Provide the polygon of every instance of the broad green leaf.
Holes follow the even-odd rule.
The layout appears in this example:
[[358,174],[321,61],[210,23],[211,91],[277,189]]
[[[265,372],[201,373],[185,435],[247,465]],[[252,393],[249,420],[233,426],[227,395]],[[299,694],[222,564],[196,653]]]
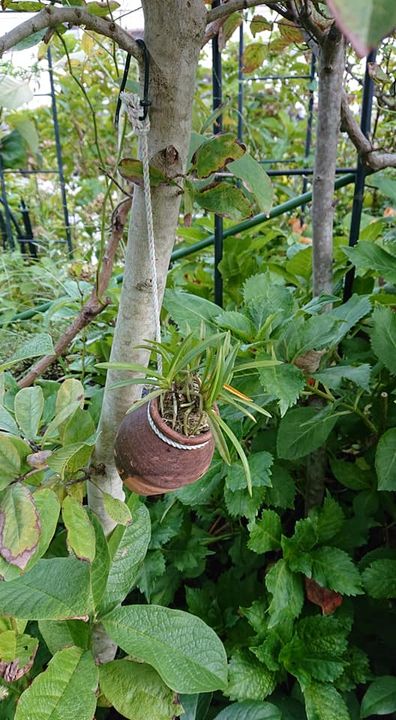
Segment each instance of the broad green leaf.
[[349,596],[354,596],[362,593],[362,587],[359,572],[348,554],[339,548],[326,546],[314,549],[311,554],[312,564],[312,578],[321,586]]
[[240,189],[228,182],[218,182],[201,191],[194,193],[194,200],[204,209],[213,212],[220,216],[229,218],[237,222],[251,215],[252,213],[252,208],[249,201]]
[[390,308],[383,306],[376,306],[373,315],[373,322],[374,324],[371,337],[372,348],[377,356],[385,366],[392,374],[396,374],[396,315]]
[[245,49],[243,55],[243,73],[250,73],[259,68],[262,64],[267,54],[268,50],[268,46],[261,42],[256,41],[248,44]]
[[264,31],[272,29],[272,24],[265,18],[261,15],[257,15],[255,14],[252,19],[250,23],[250,29],[254,38],[257,33]]
[[247,650],[239,650],[232,656],[229,667],[229,682],[225,694],[232,700],[262,700],[266,697],[271,694],[275,686],[275,675],[256,659],[254,655]]
[[257,700],[246,700],[228,706],[217,715],[214,720],[282,720],[281,711],[274,705],[270,703]]
[[270,272],[256,274],[250,277],[245,282],[243,288],[243,295],[247,311],[253,322],[257,330],[260,330],[266,321],[271,320],[271,325],[274,330],[282,321],[282,318],[291,314],[293,309],[293,299],[289,289],[281,285],[274,283],[273,277]]
[[227,163],[240,157],[245,153],[245,149],[231,133],[222,133],[213,137],[199,146],[193,157],[193,166],[196,171],[198,178],[205,178],[222,169]]
[[106,538],[101,524],[96,516],[92,511],[88,509],[88,513],[95,533],[95,549],[96,547],[95,557],[91,566],[91,587],[95,610],[98,610],[106,587],[110,566],[110,555]]
[[48,425],[44,434],[42,438],[42,442],[43,446],[48,440],[49,442],[61,434],[66,424],[68,419],[80,408],[80,401],[74,401],[64,407],[55,416]]
[[370,685],[363,698],[361,706],[361,718],[365,718],[371,716],[387,715],[396,712],[396,677],[392,676],[383,676],[375,679]]
[[203,322],[208,332],[212,326],[214,332],[218,331],[214,322],[219,313],[219,307],[208,300],[204,298],[177,290],[166,289],[164,296],[164,307],[178,326],[182,333],[187,334],[190,332],[199,333]]
[[374,175],[367,177],[367,185],[370,187],[374,187],[379,189],[385,196],[389,198],[396,204],[396,182],[394,178],[387,176],[386,172],[379,172]]
[[222,644],[212,629],[197,617],[184,612],[154,605],[119,607],[103,619],[103,624],[107,633],[126,653],[153,666],[168,686],[176,692],[195,693],[226,688],[227,672],[226,655]]
[[376,599],[387,599],[396,598],[396,560],[388,559],[379,559],[373,561],[364,571],[362,575],[363,584],[368,595]]
[[28,488],[20,483],[14,483],[1,493],[0,498],[0,554],[9,563],[23,569],[34,554],[39,541],[40,529],[40,520],[33,497]]
[[8,677],[8,681],[12,681],[17,680],[27,673],[31,667],[38,648],[38,640],[26,634],[19,635],[17,631],[13,629],[0,633],[0,662],[2,666],[2,677]]
[[366,490],[370,488],[372,483],[372,472],[360,468],[357,463],[343,461],[335,459],[331,459],[330,462],[331,469],[337,481],[344,486],[353,490]]
[[382,435],[377,446],[375,458],[375,464],[378,480],[378,490],[385,491],[389,491],[396,490],[396,428],[391,428]]
[[296,491],[296,487],[292,477],[288,471],[282,466],[275,463],[271,470],[271,479],[272,487],[267,489],[266,496],[266,502],[268,505],[285,509],[290,509],[294,507],[294,499]]
[[78,402],[82,409],[84,405],[84,388],[81,382],[73,377],[64,381],[61,385],[57,394],[56,403],[56,414],[60,413],[65,408],[76,402]]
[[21,467],[21,458],[16,447],[11,438],[4,435],[0,435],[0,487],[4,487],[11,481],[18,478]]
[[268,609],[270,616],[268,627],[273,627],[280,623],[285,619],[298,617],[302,609],[304,601],[304,595],[301,577],[290,571],[286,562],[282,558],[266,573],[265,582],[267,589],[272,595],[272,600]]
[[37,154],[39,147],[40,142],[37,130],[35,125],[32,120],[24,119],[17,122],[16,127],[18,131],[22,136],[26,142],[30,150],[33,154]]
[[117,524],[127,526],[131,523],[132,519],[131,513],[129,509],[127,504],[116,498],[107,493],[103,493],[103,502],[104,508],[106,512],[113,521]]
[[264,553],[272,550],[276,550],[280,548],[281,530],[281,524],[279,515],[275,512],[271,510],[264,510],[260,519],[248,524],[250,537],[248,541],[248,548],[257,553]]
[[18,433],[18,428],[13,417],[10,412],[9,412],[0,404],[0,429],[9,433],[17,435]]
[[[119,162],[118,170],[122,177],[143,188],[143,166],[141,160],[130,158],[124,158]],[[173,181],[169,180],[161,171],[154,167],[150,167],[150,185],[153,187],[157,187],[163,184],[174,184]]]
[[333,685],[326,683],[312,682],[302,687],[305,702],[307,718],[309,720],[351,720],[350,715],[344,700],[340,694]]
[[14,44],[13,49],[19,51],[28,49],[39,43],[44,38],[45,34],[45,30],[40,30],[26,37],[15,45]]
[[90,521],[86,510],[82,504],[74,497],[69,495],[65,497],[62,506],[62,516],[63,522],[67,531],[67,544],[69,549],[75,554],[78,559],[87,561],[92,563],[95,557],[95,531]]
[[34,439],[37,435],[44,407],[44,398],[42,389],[38,386],[21,389],[15,397],[15,414],[16,420],[24,436],[30,439]]
[[255,336],[254,326],[247,316],[242,313],[234,311],[224,311],[217,316],[216,321],[220,328],[231,331],[237,338],[247,341],[252,340]]
[[149,511],[144,505],[136,502],[136,496],[132,496],[128,504],[132,517],[132,522],[126,527],[120,525],[115,528],[108,542],[111,562],[106,589],[100,605],[107,610],[123,600],[131,589],[137,577],[140,566],[146,556],[151,534],[151,528]]
[[28,572],[16,579],[8,582],[0,582],[0,614],[9,615],[19,618],[32,620],[51,619],[61,619],[86,616],[91,610],[89,565],[73,558],[58,558],[49,560],[41,560]]
[[346,628],[333,617],[317,616],[304,618],[297,623],[293,637],[281,650],[280,659],[287,671],[294,675],[303,683],[309,683],[311,678],[323,682],[333,682],[341,676],[347,664],[345,653],[347,649]]
[[202,693],[200,694],[191,694],[193,695],[184,694],[180,695],[179,699],[184,711],[183,720],[206,720],[208,711],[210,706],[213,694],[211,693]]
[[245,153],[242,157],[228,164],[228,170],[244,182],[247,187],[253,194],[261,212],[268,214],[273,204],[273,187],[270,178],[264,170],[263,166],[259,163],[249,154]]
[[346,365],[339,365],[322,370],[313,374],[314,379],[318,380],[330,389],[338,389],[341,385],[343,380],[351,381],[364,390],[369,391],[369,383],[371,371],[371,368],[369,364],[365,363],[355,367]]
[[111,0],[107,2],[102,2],[94,0],[92,2],[88,2],[86,6],[88,12],[93,15],[101,17],[105,17],[110,14],[116,10],[120,7],[120,3],[116,2],[116,0]]
[[267,368],[263,368],[259,370],[260,382],[265,392],[279,400],[280,412],[282,418],[288,409],[297,402],[298,397],[305,387],[305,380],[303,372],[293,364],[285,364]]
[[82,410],[79,406],[68,420],[65,425],[62,435],[62,445],[69,445],[84,442],[90,440],[95,433],[95,424],[90,413],[86,410]]
[[41,333],[34,336],[17,350],[11,358],[4,363],[0,365],[0,371],[8,368],[18,363],[23,360],[41,356],[54,354],[54,349],[51,336],[45,333]]
[[100,689],[107,699],[122,716],[131,720],[147,720],[151,718],[157,720],[173,720],[174,716],[182,713],[182,707],[179,703],[176,695],[168,688],[154,669],[149,665],[137,663],[123,658],[100,666]]
[[343,247],[343,250],[358,270],[364,272],[369,271],[378,275],[393,283],[396,282],[396,257],[381,247],[368,241],[361,241],[354,247]]
[[396,7],[392,0],[367,0],[363,3],[359,0],[327,0],[329,7],[342,31],[350,41],[352,45],[361,57],[367,55],[370,50],[378,46],[382,38],[390,33],[396,27]]
[[65,620],[61,621],[41,620],[38,624],[40,632],[46,644],[52,655],[65,648],[73,645],[85,650],[89,648],[92,640],[90,636],[91,632],[90,623],[79,620]]
[[34,493],[34,501],[39,518],[41,529],[37,548],[27,565],[26,569],[30,570],[34,563],[42,557],[47,550],[55,533],[60,510],[60,504],[57,495],[50,488],[41,488]]
[[278,457],[291,460],[303,457],[313,451],[320,447],[325,443],[337,420],[337,416],[333,413],[325,416],[320,415],[316,409],[312,407],[301,407],[299,408],[290,410],[282,419],[279,426],[277,440],[277,445]]
[[76,444],[66,446],[54,451],[48,459],[48,466],[55,472],[60,475],[61,479],[64,479],[66,473],[73,473],[85,467],[93,451],[93,445],[84,443],[74,443]]
[[14,720],[71,720],[75,718],[79,720],[93,720],[97,701],[96,694],[98,683],[98,669],[90,652],[85,652],[80,648],[72,647],[60,651],[51,659],[46,670],[35,678],[32,683],[22,694],[19,699]]

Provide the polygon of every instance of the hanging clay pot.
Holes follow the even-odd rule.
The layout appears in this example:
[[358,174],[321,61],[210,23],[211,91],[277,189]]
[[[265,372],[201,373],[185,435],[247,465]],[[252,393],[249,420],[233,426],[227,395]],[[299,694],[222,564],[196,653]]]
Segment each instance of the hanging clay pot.
[[120,425],[115,442],[115,461],[118,472],[128,488],[140,495],[153,495],[165,493],[195,482],[206,472],[211,462],[214,451],[214,441],[210,431],[199,435],[187,437],[170,428],[160,415],[156,398],[134,412],[127,414]]

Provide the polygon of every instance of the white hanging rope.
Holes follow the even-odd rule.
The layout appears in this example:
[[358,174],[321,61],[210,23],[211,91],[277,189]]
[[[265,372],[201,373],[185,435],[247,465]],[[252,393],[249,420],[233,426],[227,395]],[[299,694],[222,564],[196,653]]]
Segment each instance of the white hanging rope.
[[[138,94],[122,92],[120,96],[134,131],[137,135],[139,139],[139,156],[142,162],[143,170],[143,182],[145,202],[149,259],[151,268],[152,294],[155,325],[155,336],[157,342],[161,342],[160,309],[158,291],[158,282],[155,251],[155,244],[151,195],[149,159],[148,152],[148,134],[150,130],[150,123],[148,114],[145,119],[141,119],[141,115],[143,111]],[[162,373],[162,358],[160,354],[157,354],[157,364],[159,372]]]
[[191,445],[183,444],[173,440],[162,433],[156,425],[151,415],[150,410],[150,403],[148,403],[147,408],[147,417],[149,425],[152,430],[158,438],[167,444],[177,449],[185,451],[195,450],[200,449],[208,445],[209,441],[208,439],[202,443]]

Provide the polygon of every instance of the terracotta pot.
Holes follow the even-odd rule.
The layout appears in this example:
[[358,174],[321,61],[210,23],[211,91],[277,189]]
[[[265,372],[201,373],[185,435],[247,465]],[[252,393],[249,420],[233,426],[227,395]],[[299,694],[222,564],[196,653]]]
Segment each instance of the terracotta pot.
[[115,442],[115,463],[120,476],[129,489],[141,495],[153,495],[165,493],[195,482],[206,472],[211,462],[214,451],[214,441],[210,431],[195,437],[188,437],[173,430],[164,422],[159,413],[157,398],[148,404],[141,406],[137,411],[127,414],[120,425]]

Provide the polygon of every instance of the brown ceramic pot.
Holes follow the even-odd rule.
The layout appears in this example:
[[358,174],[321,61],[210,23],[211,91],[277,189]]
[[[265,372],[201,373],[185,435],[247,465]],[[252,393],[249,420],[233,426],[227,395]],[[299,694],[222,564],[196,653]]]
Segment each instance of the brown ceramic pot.
[[115,463],[120,476],[129,489],[141,495],[153,495],[165,493],[195,482],[206,472],[211,462],[214,451],[214,441],[210,431],[195,437],[187,437],[173,430],[164,422],[159,413],[157,398],[148,404],[141,406],[137,411],[127,414],[120,425],[115,442]]

